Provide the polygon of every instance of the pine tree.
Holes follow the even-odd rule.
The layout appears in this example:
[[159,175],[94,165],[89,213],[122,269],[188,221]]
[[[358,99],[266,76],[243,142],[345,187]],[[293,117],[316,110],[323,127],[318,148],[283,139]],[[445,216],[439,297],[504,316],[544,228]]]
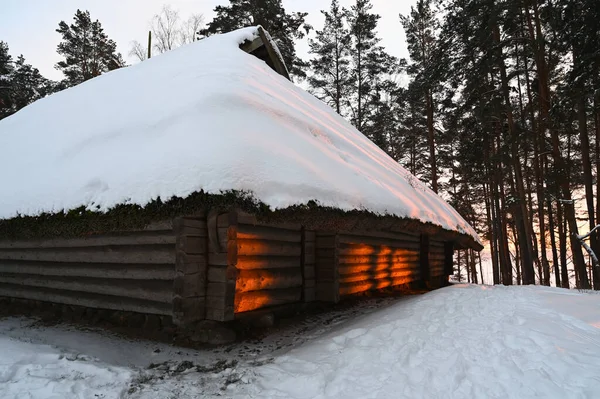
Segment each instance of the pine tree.
[[214,10],[216,17],[200,32],[201,36],[208,36],[214,34],[228,32],[245,27],[261,25],[264,29],[268,31],[275,41],[282,55],[284,61],[291,74],[300,77],[306,77],[304,69],[308,65],[297,56],[295,48],[294,39],[301,39],[307,34],[311,27],[305,23],[305,17],[309,14],[300,12],[287,13],[282,4],[282,0],[230,0],[228,6],[217,6]]
[[348,17],[352,41],[351,52],[352,62],[351,66],[352,92],[348,105],[351,111],[351,121],[358,130],[362,131],[367,127],[372,109],[370,102],[377,88],[377,84],[385,81],[386,75],[394,73],[397,66],[397,60],[386,53],[383,47],[379,45],[380,40],[377,36],[376,29],[380,16],[371,12],[372,8],[371,0],[356,0],[356,3],[352,6]]
[[50,89],[50,82],[40,74],[39,70],[31,65],[25,62],[25,58],[21,54],[15,63],[15,68],[13,73],[12,90],[13,104],[15,112],[37,100],[44,97]]
[[321,11],[325,18],[324,28],[316,33],[316,38],[309,40],[310,52],[316,56],[310,61],[311,69],[311,75],[308,81],[315,95],[336,110],[342,116],[344,103],[347,99],[351,83],[349,67],[351,38],[346,23],[346,18],[348,11],[340,7],[338,0],[332,0],[330,11]]
[[116,43],[107,36],[98,20],[92,21],[89,11],[77,10],[74,19],[74,23],[69,26],[63,21],[59,22],[59,27],[56,31],[62,35],[62,40],[57,49],[57,53],[66,58],[56,64],[56,68],[62,71],[65,76],[69,86],[73,86],[98,76],[104,73],[124,66],[125,64],[120,53],[116,52]]
[[412,62],[407,71],[413,78],[413,87],[419,90],[423,99],[423,108],[427,121],[427,134],[429,147],[430,177],[431,186],[434,192],[438,192],[438,170],[435,150],[436,146],[434,121],[436,108],[435,100],[433,95],[437,78],[435,64],[441,61],[435,58],[436,52],[436,40],[435,33],[438,28],[437,18],[432,9],[432,0],[418,0],[416,6],[411,8],[410,16],[400,16],[406,35],[409,53]]
[[9,115],[13,112],[13,106],[11,92],[12,94],[12,76],[14,69],[14,64],[12,58],[9,53],[9,48],[7,43],[0,41],[0,119],[2,119]]

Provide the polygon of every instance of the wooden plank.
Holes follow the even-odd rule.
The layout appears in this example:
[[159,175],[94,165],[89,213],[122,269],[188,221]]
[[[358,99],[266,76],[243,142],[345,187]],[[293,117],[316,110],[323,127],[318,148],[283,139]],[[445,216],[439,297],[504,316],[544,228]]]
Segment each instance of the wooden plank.
[[253,291],[290,288],[297,287],[301,287],[303,282],[302,276],[300,268],[295,268],[292,269],[258,270],[241,270],[238,275],[236,282],[236,294]]
[[175,245],[153,245],[151,246],[113,246],[91,247],[66,248],[60,249],[0,250],[0,260],[17,260],[59,262],[96,263],[128,263],[165,264],[170,263],[174,265],[176,260],[175,253]]
[[393,279],[384,279],[372,281],[364,281],[349,283],[340,284],[340,296],[349,295],[357,293],[362,292],[381,289],[394,286],[406,284],[417,280],[411,276],[407,276],[405,277],[400,277]]
[[279,57],[272,44],[269,40],[267,34],[260,25],[257,30],[260,37],[275,68],[276,72],[277,72],[288,80],[291,80],[289,74],[285,65]]
[[357,273],[345,275],[341,275],[339,279],[341,285],[352,282],[368,281],[377,280],[394,279],[394,278],[411,276],[415,278],[415,279],[419,277],[418,274],[419,274],[418,270],[410,269],[395,269],[387,271],[373,272]]
[[340,264],[378,264],[383,263],[388,264],[393,263],[414,262],[418,262],[420,257],[420,253],[416,251],[405,254],[407,255],[392,256],[388,255],[348,255],[340,256],[339,260]]
[[0,284],[0,296],[72,305],[94,308],[136,312],[145,314],[172,315],[172,304],[163,303],[152,301],[145,301],[126,298],[69,291],[63,291],[17,285]]
[[238,240],[259,240],[276,241],[297,243],[301,242],[301,230],[292,230],[260,225],[253,226],[249,225],[238,225]]
[[257,240],[238,240],[238,254],[241,256],[287,256],[300,258],[301,252],[301,248],[300,243],[290,243],[277,241]]
[[251,53],[260,47],[264,45],[260,37],[258,37],[253,40],[246,40],[244,43],[240,44],[240,49],[248,53]]
[[63,291],[70,291],[99,294],[125,298],[129,298],[147,300],[164,303],[172,303],[173,295],[172,284],[165,282],[153,280],[125,280],[125,281],[101,279],[83,278],[71,279],[63,277],[39,276],[33,275],[13,274],[2,274],[0,277],[0,283],[23,286],[45,288]]
[[339,269],[340,279],[344,275],[357,273],[372,272],[376,272],[390,270],[420,270],[420,262],[411,262],[413,263],[393,264],[395,265],[385,264],[350,264],[352,265],[344,264],[345,265],[340,264]]
[[384,246],[395,248],[399,247],[402,248],[408,245],[415,244],[419,244],[419,240],[418,236],[414,237],[412,236],[408,236],[405,238],[400,237],[396,239],[392,239],[385,237],[366,237],[356,236],[340,235],[340,244],[351,245],[361,245]]
[[184,236],[188,235],[195,236],[201,236],[205,237],[208,235],[206,219],[199,219],[182,217],[175,220],[174,225],[175,234]]
[[305,265],[303,269],[303,275],[305,279],[314,279],[315,277],[315,266],[314,264],[312,265]]
[[276,290],[255,291],[237,294],[235,300],[235,313],[239,313],[258,309],[273,306],[299,302],[301,301],[302,291],[302,287],[292,288]]
[[0,241],[0,250],[9,249],[9,250],[18,249],[37,249],[52,248],[56,249],[63,248],[86,247],[113,246],[124,245],[124,246],[137,245],[154,245],[175,244],[176,237],[173,231],[149,231],[145,232],[124,233],[107,235],[95,235],[84,238],[62,239],[33,240],[23,241]]
[[268,269],[300,268],[301,264],[300,257],[278,256],[252,256],[238,255],[237,268],[241,270]]
[[112,279],[135,280],[157,280],[172,281],[175,275],[175,271],[172,264],[152,264],[148,265],[142,264],[112,264],[90,263],[62,263],[18,261],[0,261],[0,274],[26,274],[46,276],[83,277]]
[[355,256],[364,255],[395,255],[399,256],[419,250],[421,244],[417,243],[403,243],[401,247],[379,246],[375,246],[364,244],[340,244],[339,251],[340,256],[349,255]]
[[366,242],[365,240],[373,239],[380,240],[385,239],[393,241],[413,241],[420,242],[420,236],[421,235],[404,231],[402,232],[371,231],[360,231],[351,233],[343,232],[339,234],[340,238],[340,242]]

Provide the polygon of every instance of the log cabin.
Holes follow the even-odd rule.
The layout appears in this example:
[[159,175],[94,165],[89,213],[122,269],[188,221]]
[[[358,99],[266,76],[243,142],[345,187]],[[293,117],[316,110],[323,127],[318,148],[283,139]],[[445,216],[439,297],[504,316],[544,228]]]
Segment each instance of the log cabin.
[[[20,155],[0,161],[2,196],[0,207],[0,297],[166,317],[182,328],[203,321],[227,322],[266,310],[314,303],[337,303],[352,295],[419,282],[433,288],[444,286],[453,272],[453,250],[483,247],[475,231],[456,211],[320,101],[293,85],[274,41],[259,27],[210,38],[119,71],[110,73],[37,102],[0,123],[0,146]],[[154,89],[177,104],[166,110],[147,101]]]

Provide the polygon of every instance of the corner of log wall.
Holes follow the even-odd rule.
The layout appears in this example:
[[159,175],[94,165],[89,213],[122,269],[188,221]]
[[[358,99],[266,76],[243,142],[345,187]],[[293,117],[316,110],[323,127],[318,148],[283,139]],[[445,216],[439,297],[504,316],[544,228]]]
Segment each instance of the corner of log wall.
[[174,229],[176,236],[176,273],[173,285],[173,319],[176,324],[184,325],[205,319],[206,290],[207,280],[207,257],[208,249],[207,224],[205,219],[181,217],[174,221]]
[[238,273],[236,265],[238,252],[237,247],[238,212],[234,211],[222,213],[212,210],[208,217],[207,222],[209,240],[208,255],[208,264],[206,300],[206,319],[216,321],[229,321],[234,320],[234,306],[236,283]]
[[339,234],[332,232],[317,232],[315,237],[316,257],[315,271],[316,291],[316,300],[324,302],[331,302],[336,303],[340,301],[339,264]]

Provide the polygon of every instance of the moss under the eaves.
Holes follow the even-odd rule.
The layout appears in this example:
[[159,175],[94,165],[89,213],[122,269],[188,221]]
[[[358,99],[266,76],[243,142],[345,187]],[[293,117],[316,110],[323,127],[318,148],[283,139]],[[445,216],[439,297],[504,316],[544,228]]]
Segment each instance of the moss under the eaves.
[[413,234],[442,235],[451,240],[460,239],[466,246],[476,248],[482,247],[469,237],[445,230],[440,227],[414,219],[378,214],[362,209],[346,211],[337,208],[321,206],[315,201],[310,201],[306,204],[292,206],[274,211],[267,205],[253,197],[250,193],[232,190],[214,194],[196,192],[185,198],[174,197],[164,202],[159,198],[142,207],[138,205],[128,204],[119,205],[105,212],[94,211],[81,207],[67,212],[47,213],[36,216],[18,216],[14,218],[0,220],[0,240],[17,240],[84,237],[90,235],[143,229],[151,223],[169,220],[181,216],[193,216],[206,215],[208,210],[215,209],[227,210],[233,208],[255,215],[258,221],[265,223],[281,223],[302,224],[306,229],[326,231],[385,230],[392,230]]
[[54,238],[58,237],[65,238],[83,237],[94,234],[141,229],[153,222],[171,219],[179,216],[203,214],[206,209],[235,207],[245,211],[259,215],[270,211],[267,205],[253,198],[249,193],[237,191],[228,191],[217,194],[210,194],[200,191],[192,194],[185,198],[174,197],[164,202],[159,198],[142,207],[138,205],[130,204],[118,205],[106,212],[93,211],[82,207],[65,212],[51,213],[44,213],[37,216],[24,216],[20,215],[14,218],[0,220],[0,240],[35,239]]

